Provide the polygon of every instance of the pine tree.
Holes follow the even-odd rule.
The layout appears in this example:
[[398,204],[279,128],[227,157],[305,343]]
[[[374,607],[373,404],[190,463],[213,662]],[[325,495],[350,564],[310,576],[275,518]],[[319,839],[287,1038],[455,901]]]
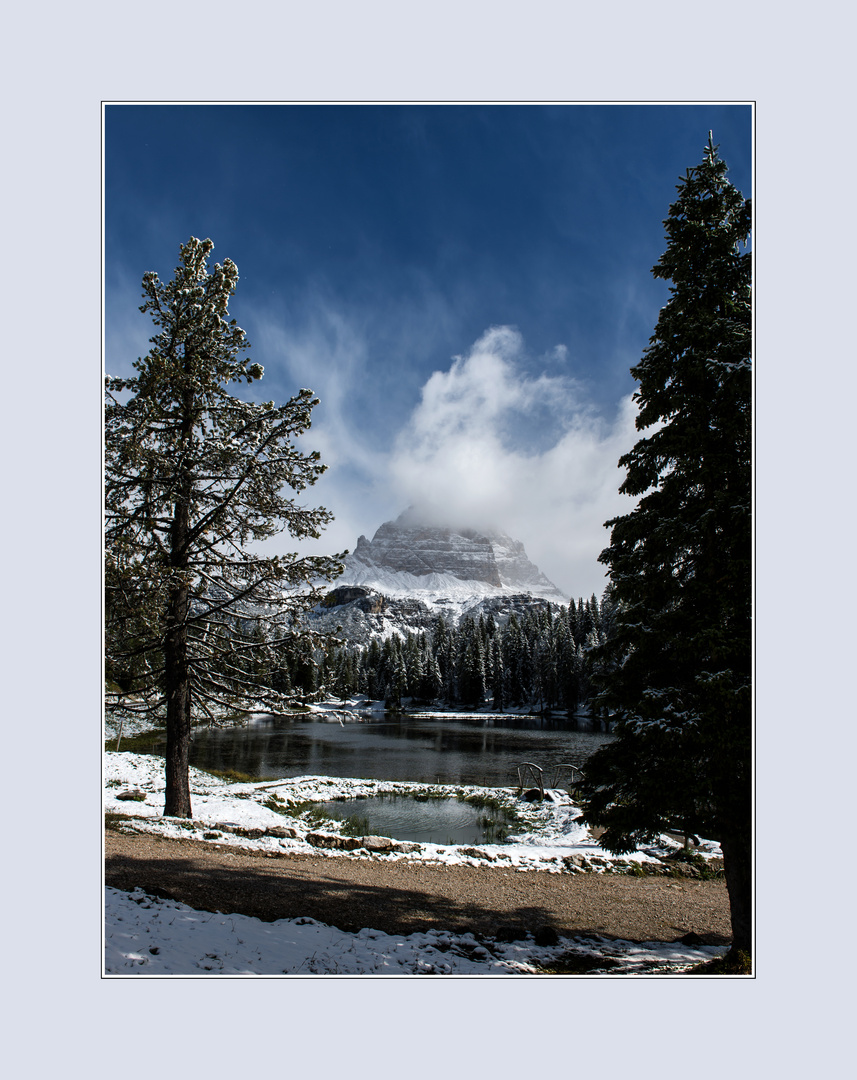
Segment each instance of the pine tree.
[[509,619],[503,641],[505,663],[507,674],[506,689],[509,703],[514,706],[522,705],[526,696],[525,675],[526,658],[524,640],[517,616],[513,613]]
[[[340,557],[261,556],[247,547],[285,529],[295,538],[316,537],[332,517],[324,508],[303,509],[284,492],[302,492],[325,470],[317,453],[301,454],[292,441],[309,427],[315,398],[304,389],[284,405],[249,403],[229,393],[230,384],[260,380],[263,367],[247,362],[245,333],[227,313],[238,279],[237,267],[228,259],[208,270],[212,241],[192,238],[182,248],[173,280],[164,285],[153,271],[144,275],[142,312],[150,314],[157,329],[147,356],[136,361],[134,378],[106,380],[105,435],[106,569],[106,668],[140,711],[166,712],[167,735],[165,816],[191,817],[187,756],[192,718],[240,708],[282,711],[289,699],[274,676],[289,645],[297,647],[300,637],[293,623],[298,612],[318,599],[307,583],[341,573]],[[270,632],[254,637],[241,630],[242,620],[251,627],[267,621]],[[119,704],[115,692],[108,692],[108,708]]]
[[650,431],[619,462],[628,472],[620,490],[641,499],[632,513],[608,522],[612,540],[599,559],[609,567],[614,611],[611,637],[601,650],[608,670],[599,701],[614,711],[618,739],[587,762],[587,821],[607,828],[601,842],[619,852],[670,827],[720,840],[730,900],[734,950],[751,950],[751,258],[746,249],[751,225],[751,205],[726,179],[726,168],[710,135],[701,164],[686,172],[666,223],[668,246],[652,273],[671,282],[669,298],[642,359],[632,372],[639,383],[637,429]]
[[577,644],[580,645],[584,643],[593,626],[591,611],[589,605],[585,604],[581,596],[578,601],[576,616],[576,628],[575,639]]
[[429,655],[426,662],[423,690],[423,699],[429,701],[434,701],[440,696],[443,687],[443,683],[439,665],[436,657]]
[[449,705],[456,700],[457,693],[456,670],[456,659],[458,647],[458,633],[457,629],[449,625],[444,618],[440,615],[435,626],[433,638],[435,654],[438,660],[442,682],[441,694],[444,702]]
[[557,620],[557,636],[556,641],[558,696],[559,703],[566,711],[569,718],[573,717],[579,706],[579,684],[576,660],[576,648],[567,617],[562,617]]
[[586,605],[589,612],[593,630],[595,630],[600,634],[601,629],[600,606],[597,598],[594,591]]
[[500,635],[496,633],[491,637],[491,683],[493,708],[502,713],[505,709],[507,699],[506,688],[508,678],[504,660],[503,649]]
[[383,682],[379,675],[381,663],[381,649],[377,639],[373,637],[368,647],[363,654],[363,662],[365,674],[365,692],[370,700],[380,700],[383,690]]
[[478,632],[471,628],[471,632],[465,636],[460,660],[459,689],[460,699],[463,705],[473,708],[481,707],[486,695],[485,655],[483,645]]
[[353,657],[345,645],[337,651],[331,665],[332,676],[331,681],[331,689],[343,704],[356,689],[356,677]]
[[407,675],[402,652],[399,646],[399,639],[395,635],[389,640],[394,643],[390,653],[390,661],[385,688],[385,705],[387,709],[399,711],[402,707],[402,698],[406,695],[407,685]]
[[424,671],[422,664],[422,654],[418,637],[408,631],[403,652],[403,659],[406,675],[406,683],[405,696],[412,698],[420,697]]

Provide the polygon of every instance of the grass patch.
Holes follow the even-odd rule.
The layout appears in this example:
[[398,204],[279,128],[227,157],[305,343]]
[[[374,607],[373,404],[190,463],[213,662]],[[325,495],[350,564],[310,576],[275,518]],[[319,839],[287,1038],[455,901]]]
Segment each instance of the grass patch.
[[225,770],[210,768],[205,770],[200,769],[197,771],[231,783],[259,783],[259,777],[235,770]]
[[522,821],[516,809],[495,796],[478,793],[474,794],[460,794],[456,796],[457,800],[478,809],[483,809],[492,811],[495,817],[487,815],[480,817],[479,824],[489,834],[484,842],[489,843],[502,843],[515,831],[522,825]]
[[318,802],[311,800],[288,804],[287,808],[282,812],[289,816],[303,818],[308,824],[318,826],[329,823],[331,819],[320,807]]
[[479,824],[485,835],[483,843],[496,844],[501,844],[505,842],[511,831],[508,819],[500,822],[487,815],[479,818]]
[[343,820],[342,824],[341,833],[346,836],[360,837],[370,835],[369,819],[358,814],[353,814]]
[[326,813],[315,804],[312,807],[302,812],[301,815],[309,824],[319,826],[329,824],[331,820]]

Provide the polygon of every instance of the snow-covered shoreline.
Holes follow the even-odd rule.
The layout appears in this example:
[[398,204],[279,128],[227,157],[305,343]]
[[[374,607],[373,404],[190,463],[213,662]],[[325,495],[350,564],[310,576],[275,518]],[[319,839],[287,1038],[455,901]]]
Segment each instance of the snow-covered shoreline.
[[[578,819],[580,811],[563,792],[554,792],[554,801],[528,804],[516,799],[514,789],[310,776],[245,783],[233,783],[190,768],[193,821],[162,817],[164,781],[162,759],[148,755],[107,751],[104,762],[104,811],[129,817],[121,826],[133,831],[269,852],[322,854],[331,857],[401,859],[448,864],[493,864],[525,869],[565,872],[579,868],[600,872],[620,868],[627,870],[631,864],[659,864],[661,856],[679,846],[676,841],[664,836],[659,845],[618,857],[605,850]],[[342,834],[342,822],[313,820],[289,811],[301,805],[380,794],[399,794],[491,799],[516,811],[522,828],[503,843],[474,845],[402,844],[387,852],[371,851],[362,846],[348,852],[309,841],[321,832],[333,838]],[[720,857],[718,844],[704,841],[698,850],[706,858]]]

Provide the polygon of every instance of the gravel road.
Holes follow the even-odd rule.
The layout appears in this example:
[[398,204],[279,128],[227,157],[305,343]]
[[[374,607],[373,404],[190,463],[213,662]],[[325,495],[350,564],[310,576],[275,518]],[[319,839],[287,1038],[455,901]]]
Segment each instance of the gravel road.
[[202,910],[244,914],[268,921],[284,918],[310,917],[350,933],[368,927],[392,934],[407,934],[433,927],[491,937],[502,931],[533,932],[546,926],[565,936],[601,935],[637,941],[672,941],[694,931],[708,944],[729,944],[731,940],[728,899],[724,881],[533,871],[494,867],[454,866],[306,855],[269,856],[196,842],[107,831],[105,835],[105,885],[128,891],[136,886]]

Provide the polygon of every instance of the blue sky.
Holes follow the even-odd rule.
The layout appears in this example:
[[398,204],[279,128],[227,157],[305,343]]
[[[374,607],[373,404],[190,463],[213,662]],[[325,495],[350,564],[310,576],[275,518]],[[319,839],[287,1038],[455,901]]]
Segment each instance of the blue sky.
[[[327,506],[336,518],[316,550],[343,550],[415,501],[457,523],[500,527],[525,542],[530,557],[570,596],[601,592],[606,579],[596,556],[609,540],[604,520],[634,505],[616,492],[623,475],[615,463],[636,439],[630,368],[642,355],[668,290],[649,273],[664,248],[663,222],[685,169],[698,163],[710,128],[739,190],[751,194],[752,114],[747,105],[163,105],[110,105],[105,108],[105,369],[119,376],[146,350],[152,326],[138,310],[142,274],[150,269],[169,279],[182,242],[192,235],[214,240],[214,260],[233,259],[241,278],[229,312],[246,329],[252,357],[266,368],[257,396],[280,401],[307,385],[322,399],[304,449],[319,449],[329,469],[306,501]],[[284,536],[275,550],[294,549]]]

